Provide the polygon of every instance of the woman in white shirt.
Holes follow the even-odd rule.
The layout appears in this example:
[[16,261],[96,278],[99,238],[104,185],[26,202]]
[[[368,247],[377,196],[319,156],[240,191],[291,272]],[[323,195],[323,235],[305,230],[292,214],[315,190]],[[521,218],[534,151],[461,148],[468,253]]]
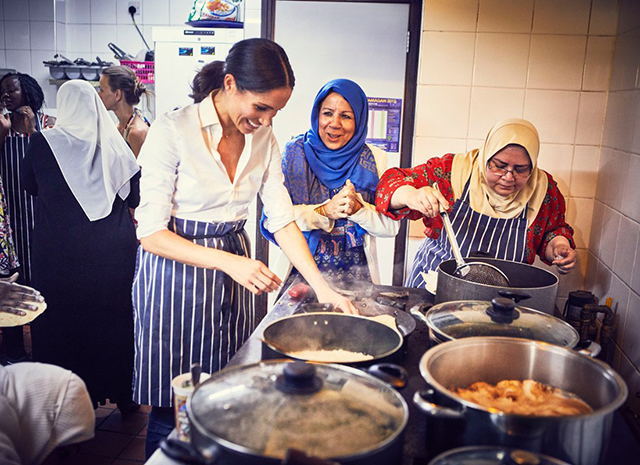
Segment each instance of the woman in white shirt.
[[152,125],[138,159],[142,169],[141,201],[136,213],[138,224],[137,234],[141,242],[133,290],[136,348],[134,375],[134,398],[138,403],[152,405],[147,436],[147,457],[153,452],[154,443],[170,432],[173,425],[171,379],[188,371],[192,363],[200,363],[204,372],[214,372],[222,368],[245,341],[257,325],[252,293],[257,295],[278,289],[283,281],[262,263],[249,258],[249,240],[243,228],[251,201],[259,194],[269,218],[267,228],[292,262],[314,289],[320,301],[329,302],[349,313],[357,313],[350,302],[332,290],[319,273],[302,234],[294,222],[291,200],[283,184],[278,145],[270,127],[273,118],[290,98],[294,84],[294,75],[284,50],[274,42],[264,39],[248,39],[234,44],[225,62],[219,62],[212,93],[201,102],[163,115]]

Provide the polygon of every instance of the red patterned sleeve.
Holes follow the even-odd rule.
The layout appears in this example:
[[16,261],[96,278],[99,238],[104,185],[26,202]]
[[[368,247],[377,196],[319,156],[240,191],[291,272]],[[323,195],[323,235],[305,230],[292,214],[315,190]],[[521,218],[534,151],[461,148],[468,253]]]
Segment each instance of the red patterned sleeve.
[[442,228],[442,222],[440,217],[432,218],[424,218],[421,213],[405,208],[398,210],[390,209],[391,197],[398,188],[405,185],[410,185],[417,189],[426,186],[432,186],[437,182],[439,188],[449,202],[453,204],[453,193],[450,179],[453,154],[448,154],[439,158],[432,158],[425,163],[412,168],[390,168],[382,176],[377,187],[376,198],[376,207],[378,211],[395,220],[406,218],[413,220],[423,219],[426,227],[425,233],[431,237],[438,237]]
[[[545,259],[545,250],[549,242],[556,236],[563,236],[567,238],[572,248],[576,248],[573,236],[574,231],[566,222],[565,217],[566,209],[565,200],[556,183],[551,175],[546,172],[549,182],[546,196],[535,220],[529,229],[530,236],[532,239],[531,249],[537,253],[546,264],[552,264]],[[533,253],[530,253],[528,262],[532,264],[535,257]]]

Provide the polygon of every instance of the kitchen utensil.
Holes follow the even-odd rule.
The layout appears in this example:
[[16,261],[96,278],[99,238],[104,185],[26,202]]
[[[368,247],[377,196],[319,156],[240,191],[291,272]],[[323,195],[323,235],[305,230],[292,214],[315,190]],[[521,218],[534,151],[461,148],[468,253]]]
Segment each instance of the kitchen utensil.
[[[441,218],[442,218],[447,237],[450,243],[457,266],[454,272],[454,276],[469,281],[482,284],[505,287],[509,287],[510,283],[508,278],[501,270],[494,266],[483,262],[471,262],[467,263],[463,258],[457,241],[449,215],[445,208],[439,204]],[[434,188],[438,189],[437,183]]]
[[200,377],[202,372],[201,365],[197,363],[193,363],[191,367],[192,385],[194,388],[198,386],[200,382]]
[[556,298],[559,282],[557,277],[549,271],[524,263],[496,259],[482,258],[474,258],[475,262],[488,263],[498,268],[510,278],[510,286],[496,286],[472,282],[454,275],[457,264],[454,260],[443,261],[438,267],[438,274],[435,303],[458,300],[480,300],[489,301],[498,295],[498,291],[510,291],[518,293],[525,293],[531,296],[526,302],[526,306],[546,313],[553,314],[556,303]]
[[262,351],[263,359],[281,358],[285,357],[301,359],[291,353],[309,350],[313,351],[324,350],[341,350],[370,355],[373,359],[364,361],[357,357],[352,360],[346,359],[340,362],[356,366],[365,366],[381,362],[394,362],[399,359],[403,340],[402,335],[397,331],[383,324],[365,317],[339,313],[325,312],[317,313],[308,313],[296,314],[276,320],[264,329]]
[[54,60],[52,60],[43,62],[45,67],[49,68],[49,72],[51,77],[58,80],[67,79],[65,72],[65,66]]
[[108,48],[114,53],[114,57],[119,60],[133,60],[134,58],[133,56],[127,53],[121,49],[116,45],[112,42],[108,43]]
[[454,449],[441,454],[434,458],[428,465],[537,465],[570,465],[567,463],[542,454],[538,454],[520,449],[514,449],[503,447],[477,446],[471,446]]
[[192,444],[202,455],[219,458],[219,463],[232,463],[236,465],[280,465],[288,449],[295,449],[322,460],[335,460],[341,464],[370,465],[392,465],[401,463],[401,438],[408,419],[408,408],[405,401],[391,386],[360,370],[338,365],[312,364],[279,360],[263,362],[226,369],[216,373],[196,389],[187,402]]
[[[571,463],[586,465],[600,465],[605,456],[615,410],[622,405],[627,396],[627,388],[621,377],[606,364],[566,348],[537,341],[499,337],[473,337],[446,342],[432,347],[421,358],[419,371],[429,386],[426,391],[415,393],[414,402],[427,415],[428,447],[435,452],[466,445],[503,445],[543,453]],[[531,379],[577,395],[594,409],[590,414],[562,417],[549,417],[508,414],[484,408],[463,399],[448,389],[454,387],[466,387],[479,380],[492,384],[507,379],[520,380]]]
[[73,64],[73,60],[70,59],[63,55],[59,53],[58,53],[54,55],[54,58],[61,58],[60,64],[69,64],[67,65]]
[[427,311],[425,321],[430,329],[430,337],[436,343],[470,337],[493,336],[521,338],[541,341],[569,348],[575,347],[580,339],[578,333],[573,327],[562,320],[540,311],[517,305],[512,298],[496,297],[491,302],[470,300],[460,301],[454,301],[436,304]]
[[64,71],[68,79],[81,79],[82,75],[81,71],[81,67],[74,65],[69,65],[71,66],[66,66],[64,67]]

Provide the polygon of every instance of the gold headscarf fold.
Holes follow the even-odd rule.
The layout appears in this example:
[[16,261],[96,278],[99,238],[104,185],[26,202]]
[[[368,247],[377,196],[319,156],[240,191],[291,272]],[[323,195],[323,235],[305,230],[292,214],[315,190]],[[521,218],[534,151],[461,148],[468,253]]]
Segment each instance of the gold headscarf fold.
[[[455,199],[461,198],[467,180],[469,180],[469,199],[471,208],[475,211],[496,218],[514,218],[520,215],[523,209],[527,207],[527,226],[533,223],[544,200],[548,185],[548,179],[545,172],[537,168],[537,162],[540,145],[538,133],[535,127],[528,121],[521,119],[506,119],[497,123],[489,132],[482,147],[466,153],[456,154],[452,163],[451,182]],[[526,184],[520,191],[508,196],[501,196],[488,186],[486,179],[485,170],[488,161],[498,152],[510,144],[516,144],[526,148],[532,163],[532,172]]]

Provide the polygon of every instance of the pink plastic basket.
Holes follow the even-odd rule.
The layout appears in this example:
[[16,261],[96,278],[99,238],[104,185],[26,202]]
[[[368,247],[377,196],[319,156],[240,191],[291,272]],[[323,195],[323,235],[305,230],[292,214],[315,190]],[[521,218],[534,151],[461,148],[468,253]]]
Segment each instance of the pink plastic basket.
[[135,73],[141,83],[154,83],[154,61],[143,61],[145,62],[137,61],[121,60],[120,63],[122,66],[126,66],[132,69]]

